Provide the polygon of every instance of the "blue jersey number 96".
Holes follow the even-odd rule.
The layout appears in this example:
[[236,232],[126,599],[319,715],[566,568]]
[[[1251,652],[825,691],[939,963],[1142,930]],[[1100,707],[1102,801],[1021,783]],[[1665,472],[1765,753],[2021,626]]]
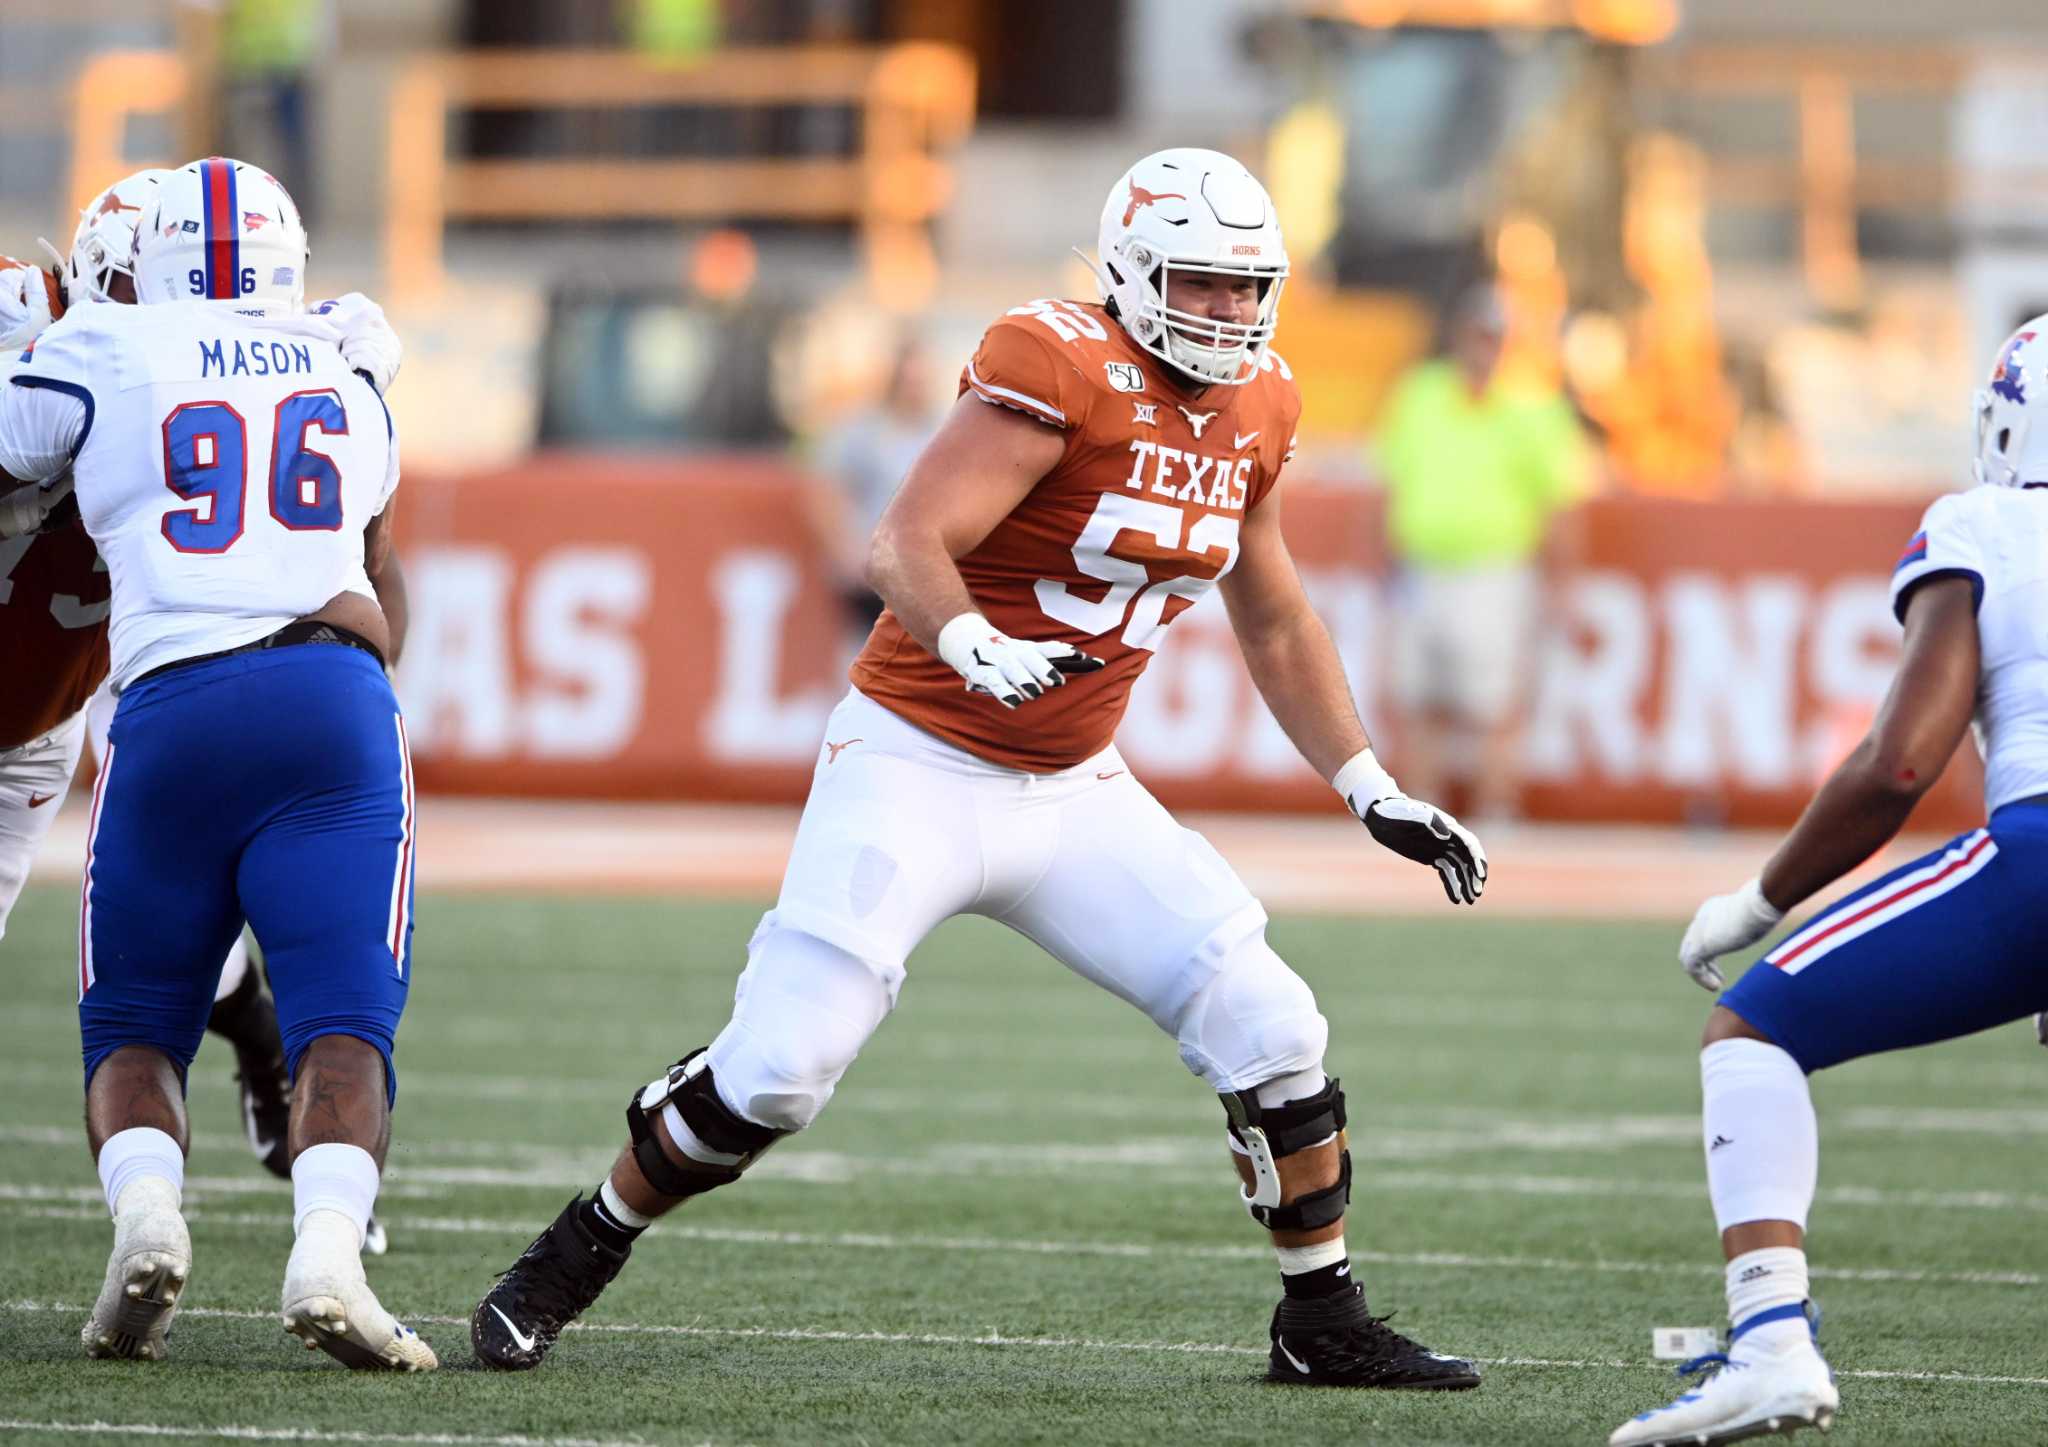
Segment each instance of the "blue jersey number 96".
[[200,505],[167,513],[160,526],[164,537],[181,553],[223,554],[243,533],[247,462],[247,434],[244,419],[225,402],[192,402],[176,407],[162,423],[166,484],[177,496]]
[[[243,418],[225,401],[182,403],[162,423],[166,487],[193,506],[166,513],[160,531],[173,548],[185,553],[218,554],[227,551],[244,532],[248,466],[247,428]],[[288,530],[338,531],[343,520],[341,471],[333,458],[307,445],[315,430],[328,437],[349,433],[345,409],[334,389],[293,393],[275,408],[269,498],[269,513]]]

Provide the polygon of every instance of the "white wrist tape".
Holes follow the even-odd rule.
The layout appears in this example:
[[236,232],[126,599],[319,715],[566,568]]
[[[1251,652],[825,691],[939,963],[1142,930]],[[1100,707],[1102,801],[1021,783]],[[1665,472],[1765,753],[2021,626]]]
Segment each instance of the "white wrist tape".
[[1747,881],[1738,892],[1753,918],[1762,923],[1774,926],[1783,919],[1784,912],[1771,904],[1761,891],[1760,876]]
[[1381,766],[1371,748],[1367,747],[1343,764],[1331,781],[1332,787],[1349,805],[1356,799],[1360,810],[1381,798],[1401,795],[1401,791],[1390,773]]
[[973,654],[977,646],[999,632],[982,614],[970,611],[956,616],[943,626],[937,638],[937,651],[942,660],[963,674],[974,663]]

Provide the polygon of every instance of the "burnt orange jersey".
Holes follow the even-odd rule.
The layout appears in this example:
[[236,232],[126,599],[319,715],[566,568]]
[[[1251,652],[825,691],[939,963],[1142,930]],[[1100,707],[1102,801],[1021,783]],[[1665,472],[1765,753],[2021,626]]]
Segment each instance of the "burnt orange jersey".
[[1133,686],[1171,622],[1235,564],[1241,519],[1268,494],[1292,451],[1301,402],[1290,372],[1270,351],[1255,379],[1241,386],[1216,386],[1194,399],[1169,381],[1166,367],[1134,344],[1100,305],[1043,300],[1013,310],[990,327],[961,378],[960,392],[1023,412],[1067,434],[1063,458],[976,548],[957,563],[977,607],[1000,629],[1019,638],[1070,643],[1107,664],[1012,712],[966,689],[958,673],[911,638],[892,612],[884,612],[850,674],[861,691],[924,730],[991,762],[1039,773],[1072,767],[1110,744]]
[[0,681],[0,749],[14,748],[50,730],[83,707],[108,672],[109,579],[85,528],[74,525],[51,533],[0,540]]

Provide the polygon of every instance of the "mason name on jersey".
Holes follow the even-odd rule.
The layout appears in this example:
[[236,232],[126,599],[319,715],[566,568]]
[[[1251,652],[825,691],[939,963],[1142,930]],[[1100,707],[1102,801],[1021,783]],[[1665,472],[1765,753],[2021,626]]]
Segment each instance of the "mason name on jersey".
[[212,377],[256,377],[313,374],[314,368],[312,344],[303,342],[266,341],[216,337],[197,340],[200,379]]

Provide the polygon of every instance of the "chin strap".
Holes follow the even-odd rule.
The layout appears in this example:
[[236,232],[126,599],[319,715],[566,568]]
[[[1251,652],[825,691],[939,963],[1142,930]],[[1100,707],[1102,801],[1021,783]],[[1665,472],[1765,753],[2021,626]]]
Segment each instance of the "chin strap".
[[[1352,1163],[1342,1140],[1347,1118],[1340,1082],[1332,1077],[1317,1094],[1278,1106],[1261,1106],[1254,1090],[1223,1093],[1221,1099],[1229,1121],[1230,1135],[1243,1149],[1253,1168],[1254,1186],[1241,1195],[1251,1217],[1269,1230],[1304,1231],[1319,1229],[1340,1220],[1348,1206]],[[1340,1145],[1340,1175],[1335,1184],[1282,1205],[1282,1189],[1277,1161],[1334,1138]]]

